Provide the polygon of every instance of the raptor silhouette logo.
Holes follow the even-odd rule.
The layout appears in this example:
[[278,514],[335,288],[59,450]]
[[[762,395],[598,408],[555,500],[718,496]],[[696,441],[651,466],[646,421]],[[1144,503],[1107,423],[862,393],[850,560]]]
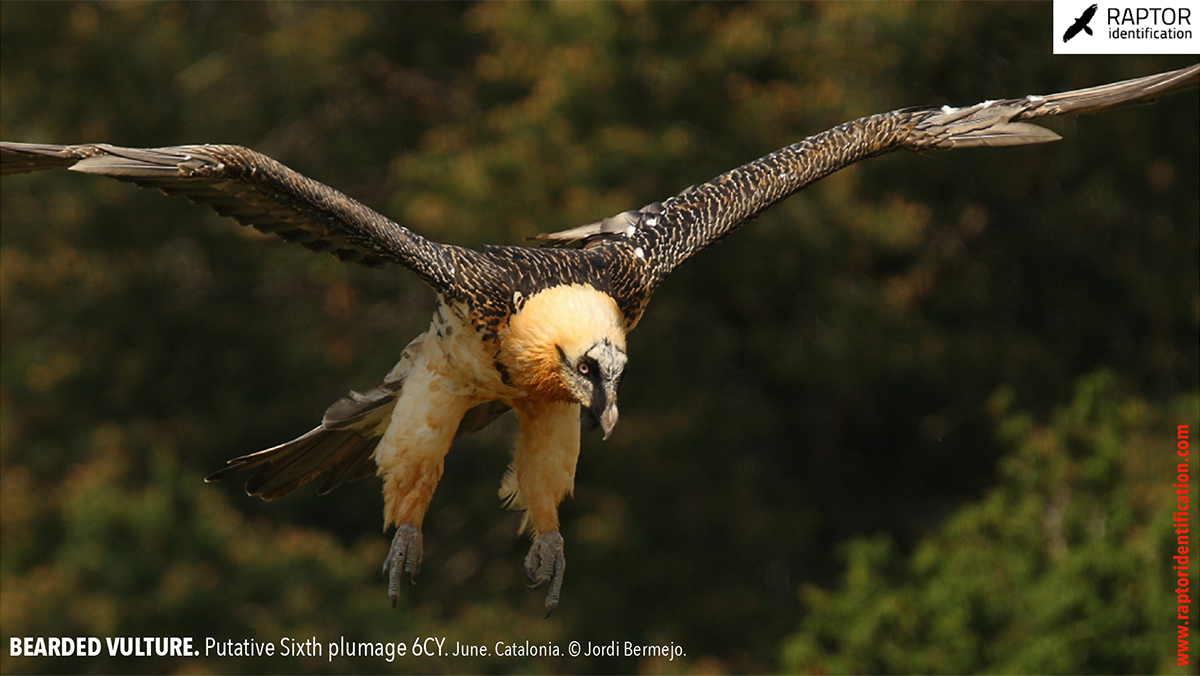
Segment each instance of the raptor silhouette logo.
[[1077,35],[1080,31],[1084,31],[1089,35],[1093,35],[1093,31],[1088,25],[1098,11],[1098,4],[1091,4],[1075,21],[1066,31],[1063,36],[1063,43],[1068,42]]

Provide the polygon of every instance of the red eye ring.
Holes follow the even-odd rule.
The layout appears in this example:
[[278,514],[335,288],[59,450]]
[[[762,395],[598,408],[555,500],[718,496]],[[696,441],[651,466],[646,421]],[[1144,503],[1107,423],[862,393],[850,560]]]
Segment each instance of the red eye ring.
[[586,375],[589,373],[590,369],[589,365],[585,362],[581,362],[577,364],[576,370],[582,375]]

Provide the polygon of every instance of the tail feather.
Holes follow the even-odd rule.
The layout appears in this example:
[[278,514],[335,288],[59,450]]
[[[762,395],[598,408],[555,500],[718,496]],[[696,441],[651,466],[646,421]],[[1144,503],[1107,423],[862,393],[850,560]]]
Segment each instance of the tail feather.
[[[233,475],[257,469],[257,473],[249,479],[245,487],[248,494],[258,495],[267,500],[277,499],[327,471],[332,472],[322,485],[319,492],[326,493],[344,483],[372,475],[374,467],[372,455],[382,436],[382,431],[377,424],[351,428],[330,428],[322,424],[296,439],[262,451],[230,460],[227,466],[205,477],[207,482],[219,481]],[[386,406],[377,401],[371,403],[377,418],[389,417],[398,395],[398,388]],[[341,399],[335,406],[341,405],[349,399]]]
[[[283,444],[230,460],[227,466],[207,476],[206,481],[218,481],[239,473],[257,470],[245,486],[247,493],[273,501],[329,471],[317,494],[324,494],[343,484],[371,476],[375,473],[374,452],[387,428],[409,372],[427,334],[421,334],[406,347],[400,360],[379,385],[365,393],[351,392],[328,407],[320,425],[301,436]],[[480,403],[467,412],[458,430],[459,435],[482,429],[510,409],[501,401]]]
[[335,468],[318,489],[318,495],[326,494],[342,484],[359,480],[375,474],[376,467],[373,454],[374,448],[380,438],[376,438],[376,442],[372,446],[371,451],[359,455],[358,460],[352,463],[346,462]]
[[318,491],[323,495],[344,483],[364,478],[374,473],[373,453],[387,426],[406,379],[415,354],[425,338],[423,334],[412,341],[405,349],[400,360],[379,385],[365,393],[352,392],[327,408],[320,425],[296,439],[262,451],[232,459],[227,466],[207,476],[206,481],[219,481],[235,474],[257,469],[257,473],[246,483],[246,492],[273,500],[312,480],[325,471],[332,472]]
[[[246,490],[253,495],[259,495],[268,500],[275,499],[312,480],[325,471],[351,467],[363,459],[370,460],[373,451],[381,437],[364,437],[352,431],[344,430],[329,431],[323,434],[321,428],[315,428],[313,436],[305,440],[305,437],[285,445],[275,454],[278,458],[265,469],[254,476],[246,483]],[[346,476],[343,472],[334,471],[337,475]]]

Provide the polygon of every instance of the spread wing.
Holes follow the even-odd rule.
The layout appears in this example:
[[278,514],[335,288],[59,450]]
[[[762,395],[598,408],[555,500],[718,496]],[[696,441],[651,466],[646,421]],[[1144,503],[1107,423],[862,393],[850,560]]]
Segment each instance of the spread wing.
[[1091,88],[1043,96],[1032,95],[1020,99],[990,101],[963,108],[907,108],[851,121],[755,160],[662,202],[570,230],[538,237],[553,243],[583,242],[586,249],[609,243],[622,244],[605,248],[631,256],[630,267],[642,270],[643,291],[653,290],[678,264],[742,226],[764,210],[810,184],[862,159],[895,151],[1024,145],[1059,140],[1056,133],[1025,121],[1041,117],[1094,111],[1196,87],[1200,80],[1200,64],[1184,69]]
[[453,292],[456,260],[470,255],[462,249],[429,241],[336,190],[304,176],[266,156],[243,147],[230,145],[202,145],[141,149],[95,144],[65,146],[2,142],[0,146],[0,175],[59,168],[107,176],[212,206],[219,214],[316,251],[327,251],[340,260],[378,266],[391,261],[409,268],[440,293]]

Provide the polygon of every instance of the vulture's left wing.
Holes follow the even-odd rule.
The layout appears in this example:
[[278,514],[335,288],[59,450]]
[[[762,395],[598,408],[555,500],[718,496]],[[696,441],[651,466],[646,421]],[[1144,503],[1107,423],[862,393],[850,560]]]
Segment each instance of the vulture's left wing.
[[764,210],[806,186],[857,161],[894,151],[1023,145],[1059,140],[1056,133],[1025,121],[1045,116],[1090,112],[1196,87],[1200,80],[1200,64],[1179,70],[1090,88],[1043,96],[1034,95],[1005,101],[989,101],[968,107],[910,108],[875,115],[848,122],[762,157],[659,203],[559,233],[538,236],[543,240],[559,244],[582,241],[586,249],[618,240],[626,245],[614,249],[635,255],[646,288],[652,290],[680,263],[750,221]]

